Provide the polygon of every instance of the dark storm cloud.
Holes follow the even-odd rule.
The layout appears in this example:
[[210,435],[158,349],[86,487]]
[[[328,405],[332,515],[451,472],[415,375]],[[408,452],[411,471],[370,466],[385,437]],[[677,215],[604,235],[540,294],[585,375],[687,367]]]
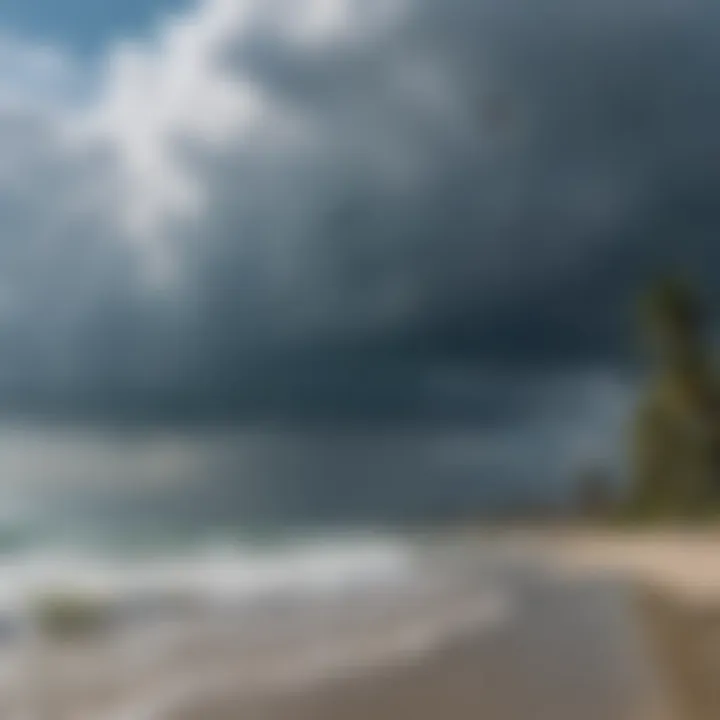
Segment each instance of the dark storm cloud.
[[[718,255],[713,234],[720,220],[714,199],[720,185],[717,162],[720,91],[713,79],[720,63],[713,6],[703,3],[614,3],[554,1],[541,7],[523,0],[476,2],[412,2],[408,15],[394,31],[349,48],[340,44],[310,51],[282,43],[270,32],[229,51],[226,61],[266,90],[298,122],[307,124],[322,141],[272,161],[242,148],[233,161],[232,152],[208,172],[212,202],[199,259],[190,269],[198,297],[196,373],[184,378],[186,388],[201,379],[210,393],[235,392],[238,407],[274,408],[279,416],[412,415],[464,416],[497,405],[494,367],[516,368],[502,384],[511,405],[513,384],[542,380],[545,374],[599,365],[622,366],[629,344],[632,302],[641,285],[676,261],[707,275]],[[478,369],[476,402],[429,391],[425,377],[446,366]]]
[[576,472],[591,462],[602,462],[615,471],[629,395],[626,387],[606,379],[589,376],[548,382],[522,418],[494,428],[349,426],[272,428],[259,425],[246,428],[136,431],[118,432],[65,430],[61,433],[28,428],[0,435],[4,469],[0,490],[6,508],[45,507],[53,521],[67,517],[75,529],[93,521],[106,531],[127,531],[129,517],[134,532],[146,528],[158,534],[167,525],[214,528],[277,524],[358,523],[449,518],[566,501]]
[[558,374],[611,373],[623,368],[632,296],[652,274],[677,260],[708,276],[717,259],[720,117],[718,10],[710,3],[495,0],[414,0],[393,20],[361,37],[314,44],[292,43],[267,19],[224,38],[214,50],[228,77],[257,86],[297,137],[277,146],[231,141],[209,150],[187,138],[173,147],[203,187],[209,203],[203,215],[175,224],[170,244],[181,269],[174,298],[139,291],[116,237],[107,198],[73,224],[51,223],[98,172],[72,166],[64,154],[31,146],[21,155],[37,188],[27,194],[8,180],[0,204],[10,238],[3,246],[4,262],[18,301],[4,332],[3,371],[9,406],[55,406],[131,418],[144,415],[260,420],[456,420],[493,425],[530,412],[542,383]]
[[[46,79],[49,55],[15,47],[20,76],[39,80],[20,94],[0,69],[0,404],[6,415],[59,418],[52,432],[28,425],[0,436],[2,507],[46,506],[52,514],[83,515],[103,523],[182,518],[207,522],[390,519],[460,513],[565,497],[578,468],[597,461],[622,475],[623,436],[634,389],[630,373],[633,298],[644,282],[671,263],[685,264],[720,299],[717,279],[720,175],[720,9],[711,0],[412,0],[394,5],[384,0],[206,0],[158,31],[158,39],[110,51],[100,78],[61,59]],[[70,429],[68,417],[124,426],[111,431]],[[70,88],[71,106],[57,108],[57,87]],[[165,270],[165,284],[148,282],[149,268]],[[166,427],[184,420],[192,429]]]

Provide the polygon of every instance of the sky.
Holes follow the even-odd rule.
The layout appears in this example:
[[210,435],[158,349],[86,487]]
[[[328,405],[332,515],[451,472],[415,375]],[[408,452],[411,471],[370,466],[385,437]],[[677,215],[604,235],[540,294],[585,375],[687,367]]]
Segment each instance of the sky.
[[61,46],[69,53],[90,57],[102,54],[108,45],[130,37],[149,36],[169,13],[186,10],[192,6],[191,0],[127,0],[115,3],[100,3],[93,0],[69,0],[59,3],[48,0],[3,0],[0,4],[0,24],[10,32],[21,37],[32,43],[46,43]]
[[[149,508],[149,492],[193,508],[193,492],[250,516],[289,508],[330,516],[341,504],[346,515],[505,503],[564,491],[574,470],[594,461],[622,467],[621,439],[638,384],[632,308],[639,290],[658,274],[679,265],[717,299],[720,164],[719,7],[710,0],[300,0],[166,0],[102,3],[85,0],[0,0],[0,392],[7,421],[38,422],[182,433],[194,463],[220,463],[216,480],[181,492],[176,452],[165,440],[95,445],[85,475],[113,465],[114,489],[129,485]],[[8,451],[24,476],[50,476],[47,465],[32,466],[15,440]],[[220,453],[204,433],[221,426],[239,435]],[[82,475],[72,464],[89,441],[73,432],[66,476]],[[157,491],[146,465],[165,479]]]

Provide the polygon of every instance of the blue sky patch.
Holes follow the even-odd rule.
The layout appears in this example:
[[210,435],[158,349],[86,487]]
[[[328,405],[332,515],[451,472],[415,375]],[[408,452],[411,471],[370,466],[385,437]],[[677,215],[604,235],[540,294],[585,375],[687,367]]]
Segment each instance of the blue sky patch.
[[194,0],[0,0],[0,28],[29,40],[65,47],[82,55],[93,55],[101,52],[109,43],[124,38],[141,36],[154,27],[161,18],[169,13],[180,11],[194,4]]

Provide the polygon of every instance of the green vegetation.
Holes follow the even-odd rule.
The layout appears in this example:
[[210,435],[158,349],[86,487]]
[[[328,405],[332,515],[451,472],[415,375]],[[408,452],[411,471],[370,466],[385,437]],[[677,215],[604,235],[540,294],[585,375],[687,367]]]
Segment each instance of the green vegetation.
[[672,279],[657,284],[644,300],[642,307],[643,324],[648,332],[654,367],[651,379],[641,399],[636,415],[633,440],[633,488],[630,511],[634,517],[649,519],[696,519],[714,514],[720,507],[720,386],[705,339],[702,307],[690,287]]
[[98,599],[78,593],[62,592],[45,593],[36,599],[33,604],[32,612],[34,619],[42,633],[49,637],[60,639],[68,639],[91,634],[105,626],[107,619],[107,609],[104,603]]

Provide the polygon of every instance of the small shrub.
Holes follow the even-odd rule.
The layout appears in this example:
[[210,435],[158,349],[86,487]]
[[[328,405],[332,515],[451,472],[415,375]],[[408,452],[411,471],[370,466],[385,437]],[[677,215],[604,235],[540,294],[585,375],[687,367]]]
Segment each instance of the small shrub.
[[33,604],[32,613],[33,618],[41,632],[50,637],[67,639],[88,635],[99,630],[105,625],[108,618],[108,611],[106,606],[100,599],[79,593],[63,592],[52,592],[37,598]]

